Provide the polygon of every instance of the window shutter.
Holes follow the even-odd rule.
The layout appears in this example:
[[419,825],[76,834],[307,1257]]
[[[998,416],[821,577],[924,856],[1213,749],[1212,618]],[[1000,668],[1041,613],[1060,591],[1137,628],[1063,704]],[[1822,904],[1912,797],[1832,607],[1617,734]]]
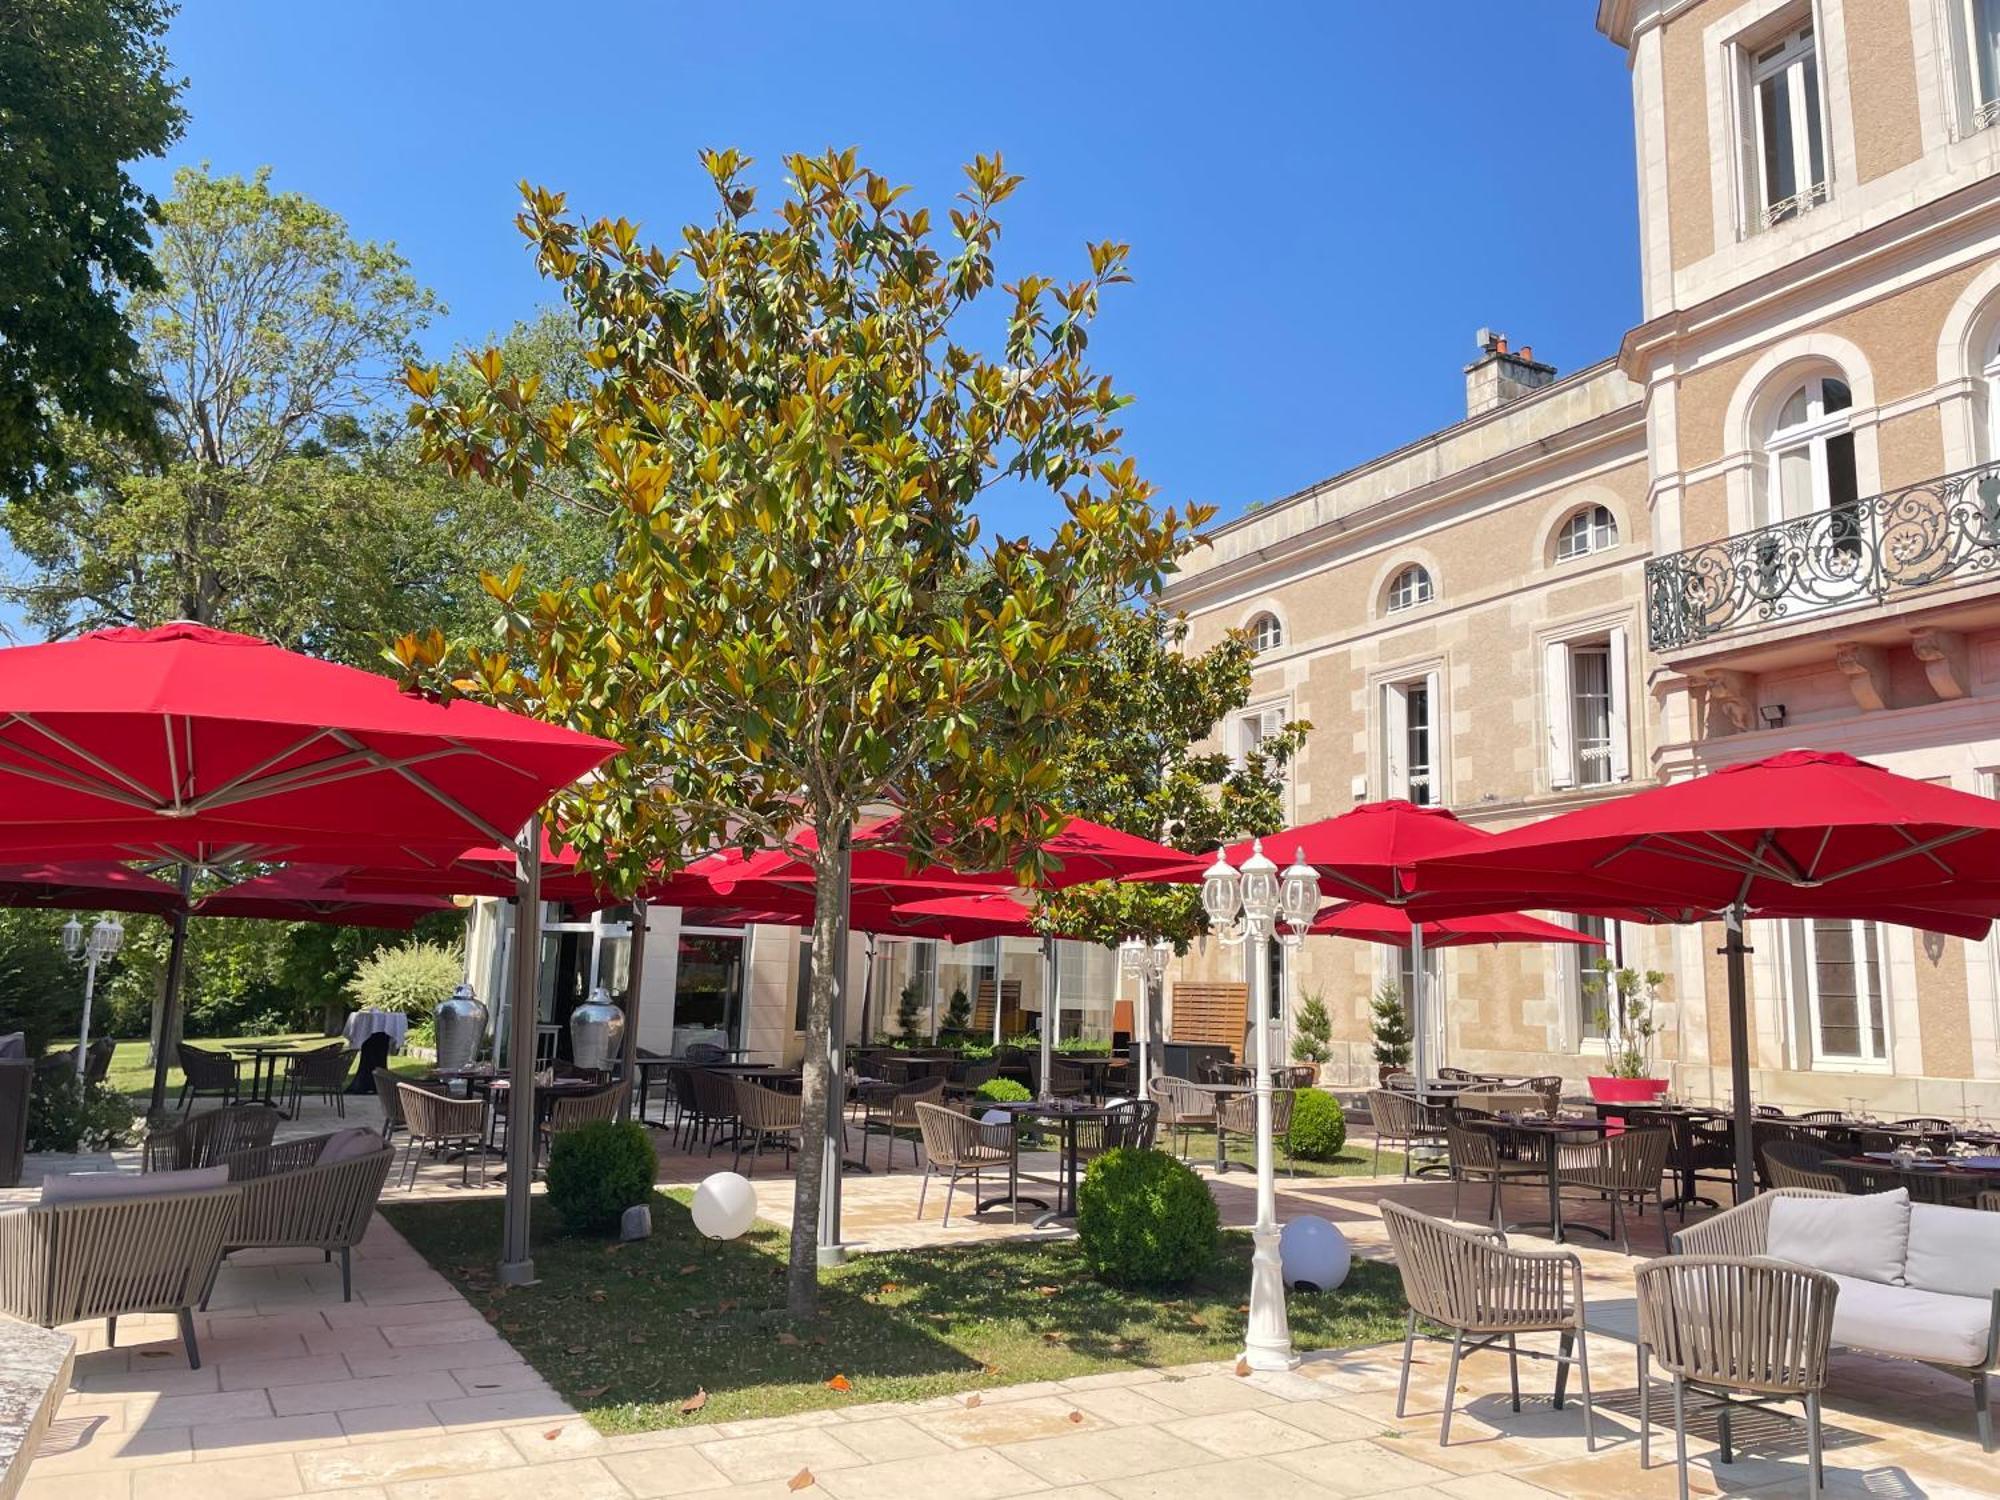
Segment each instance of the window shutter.
[[1575,764],[1568,645],[1562,642],[1550,642],[1545,645],[1544,701],[1550,788],[1561,789],[1575,785]]
[[1384,684],[1381,690],[1382,713],[1383,779],[1382,797],[1401,798],[1408,795],[1407,768],[1407,703],[1401,684]]
[[1424,678],[1426,711],[1428,716],[1427,733],[1427,746],[1429,761],[1429,806],[1443,806],[1447,804],[1446,755],[1447,740],[1442,702],[1439,690],[1439,673],[1431,670]]
[[1627,631],[1622,625],[1610,629],[1608,640],[1609,730],[1609,777],[1612,782],[1627,781],[1631,778],[1629,741]]

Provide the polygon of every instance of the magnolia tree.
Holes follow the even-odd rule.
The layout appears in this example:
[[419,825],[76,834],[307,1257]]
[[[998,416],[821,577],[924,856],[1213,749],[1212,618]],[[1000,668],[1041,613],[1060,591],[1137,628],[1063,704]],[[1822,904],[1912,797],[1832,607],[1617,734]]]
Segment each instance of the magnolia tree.
[[[803,1107],[788,1288],[794,1313],[812,1312],[840,912],[841,849],[864,808],[895,802],[907,855],[1039,872],[1041,843],[1062,825],[1058,747],[1100,683],[1099,622],[1125,597],[1155,588],[1207,510],[1163,511],[1121,447],[1121,394],[1087,363],[1088,334],[1106,288],[1125,280],[1125,246],[1094,244],[1080,278],[995,280],[1001,207],[1021,183],[996,157],[976,159],[944,233],[896,187],[843,153],[789,158],[787,192],[771,214],[759,215],[745,157],[725,150],[704,156],[720,208],[670,249],[648,245],[626,220],[579,222],[559,194],[527,189],[519,224],[584,330],[595,380],[587,398],[547,403],[493,351],[472,355],[470,392],[421,367],[407,375],[427,454],[456,473],[593,500],[612,517],[616,550],[603,577],[528,596],[517,577],[487,580],[504,616],[504,650],[463,649],[434,632],[403,638],[395,653],[411,677],[436,689],[504,701],[619,739],[629,752],[559,812],[579,857],[616,887],[634,884],[657,855],[681,861],[719,843],[786,850],[809,861],[816,881]],[[1064,519],[1047,538],[983,537],[974,505],[995,484],[1039,487],[1059,499]]]

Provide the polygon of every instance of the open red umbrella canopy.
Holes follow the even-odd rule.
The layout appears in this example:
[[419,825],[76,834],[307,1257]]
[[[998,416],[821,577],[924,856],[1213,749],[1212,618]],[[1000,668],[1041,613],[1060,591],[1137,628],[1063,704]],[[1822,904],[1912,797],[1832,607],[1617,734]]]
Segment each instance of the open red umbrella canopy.
[[[1254,843],[1261,842],[1265,855],[1283,868],[1299,859],[1318,870],[1323,893],[1338,898],[1399,905],[1421,900],[1426,893],[1411,890],[1410,875],[1419,860],[1483,844],[1492,835],[1466,824],[1445,808],[1393,799],[1361,804],[1336,816],[1225,847],[1223,857],[1238,867],[1251,855]],[[1199,867],[1191,877],[1183,872],[1158,878],[1200,879]]]
[[[1553,943],[1601,946],[1603,941],[1577,930],[1521,913],[1495,913],[1442,918],[1424,923],[1423,939],[1427,948],[1506,943]],[[1409,947],[1413,922],[1408,908],[1372,902],[1348,902],[1324,909],[1309,927],[1310,934],[1344,937],[1398,947]]]
[[78,860],[28,864],[0,865],[0,906],[85,910],[115,910],[129,913],[164,915],[178,907],[181,897],[176,887],[116,862]]
[[310,922],[399,929],[411,927],[423,916],[452,908],[448,896],[411,891],[400,892],[358,889],[351,882],[353,871],[338,866],[291,865],[203,897],[193,908],[195,915]]
[[447,850],[511,837],[552,793],[617,753],[613,743],[471,702],[442,704],[405,691],[387,677],[304,656],[256,638],[179,622],[154,629],[112,629],[65,641],[0,650],[0,850],[76,848],[213,861],[385,846]]

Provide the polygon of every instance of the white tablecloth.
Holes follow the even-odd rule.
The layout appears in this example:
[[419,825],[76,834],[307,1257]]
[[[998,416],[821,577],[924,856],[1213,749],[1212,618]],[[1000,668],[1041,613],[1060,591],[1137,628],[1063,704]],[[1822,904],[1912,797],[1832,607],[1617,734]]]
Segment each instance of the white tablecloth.
[[344,1034],[349,1046],[358,1049],[368,1037],[377,1032],[387,1032],[391,1039],[393,1052],[400,1052],[403,1048],[408,1029],[407,1015],[402,1012],[370,1009],[352,1013],[345,1023]]

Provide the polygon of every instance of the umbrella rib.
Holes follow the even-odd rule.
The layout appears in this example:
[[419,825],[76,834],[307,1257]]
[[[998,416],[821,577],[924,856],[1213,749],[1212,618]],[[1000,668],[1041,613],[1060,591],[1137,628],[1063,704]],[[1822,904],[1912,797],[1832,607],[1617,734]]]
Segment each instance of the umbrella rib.
[[[345,732],[336,730],[332,732],[336,739],[359,753],[377,760],[381,769],[392,771],[473,827],[502,844],[514,843],[514,837],[492,825],[423,777],[415,774],[405,762],[393,761],[362,745]],[[469,751],[470,747],[452,741],[458,751]]]
[[[0,765],[0,772],[87,795],[121,806],[149,812],[159,811],[157,802],[125,793],[109,784],[75,776],[57,762],[47,761],[48,770],[19,765]],[[33,753],[16,746],[17,753],[39,760]]]
[[[86,778],[55,784],[66,785],[130,805],[157,808],[160,804],[159,796],[152,788],[57,732],[31,714],[13,714],[9,721],[27,726],[94,768],[104,776],[106,784],[99,786]],[[52,757],[14,741],[7,741],[8,748],[59,773],[74,777],[75,769]],[[122,785],[134,794],[134,798],[120,797],[110,789],[110,784]]]
[[247,783],[239,778],[229,795],[223,795],[221,789],[204,797],[199,805],[204,810],[269,796],[274,796],[331,785],[337,782],[466,753],[479,754],[467,747],[455,746],[408,757],[399,761],[362,748],[346,754],[274,774],[259,782]]
[[208,793],[196,798],[194,805],[198,810],[242,799],[231,796],[238,788],[255,782],[262,789],[276,783],[283,776],[304,774],[320,768],[324,762],[267,777],[265,773],[282,762],[303,751],[332,732],[325,729],[315,729],[303,738],[295,741],[220,784]]
[[1985,831],[1981,829],[1967,828],[1956,829],[1920,844],[1904,829],[1899,827],[1896,831],[1909,843],[1909,847],[1856,864],[1824,879],[1829,882],[1842,879],[1916,856],[1928,857],[1947,875],[1957,874],[1950,865],[1936,856],[1935,850]]

